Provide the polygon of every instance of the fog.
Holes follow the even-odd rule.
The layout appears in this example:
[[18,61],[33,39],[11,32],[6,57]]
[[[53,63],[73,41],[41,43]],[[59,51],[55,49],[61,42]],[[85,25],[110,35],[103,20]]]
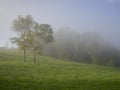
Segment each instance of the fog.
[[[12,32],[11,29],[13,22],[14,19],[19,15],[25,16],[27,15],[31,15],[35,21],[39,22],[41,24],[50,24],[54,32],[54,36],[55,42],[51,44],[50,44],[46,47],[44,52],[45,54],[53,57],[62,58],[66,60],[73,60],[78,61],[83,59],[83,61],[79,62],[96,63],[95,61],[89,61],[91,60],[95,60],[95,58],[98,60],[97,63],[102,63],[100,62],[99,61],[99,57],[104,55],[107,54],[105,58],[109,58],[107,60],[111,58],[111,54],[113,55],[112,59],[114,58],[113,57],[118,59],[120,47],[120,39],[119,41],[120,35],[119,36],[120,30],[120,1],[118,0],[74,0],[76,1],[70,0],[38,0],[40,1],[34,0],[26,0],[22,1],[18,0],[0,0],[0,46],[15,47],[17,46],[13,44],[8,40],[12,37],[16,36],[16,33]],[[109,64],[113,61],[105,61],[107,62],[103,64]],[[85,58],[89,58],[88,61],[84,60]],[[115,64],[119,61],[116,61],[114,65],[117,65]],[[64,27],[68,27],[69,28],[64,28]],[[111,53],[106,53],[106,52],[110,52]],[[116,55],[115,53],[117,53],[117,57]]]
[[120,48],[120,39],[119,41],[120,35],[119,37],[120,29],[120,8],[120,4],[119,0],[74,0],[76,1],[70,0],[51,0],[53,1],[47,0],[38,0],[40,1],[34,0],[23,0],[25,1],[14,0],[8,1],[10,0],[0,0],[0,42],[0,46],[2,46],[6,45],[7,42],[9,42],[9,46],[11,46],[9,39],[10,37],[15,36],[15,33],[11,32],[12,21],[19,15],[23,15],[24,16],[30,14],[34,19],[40,23],[47,23],[51,25],[53,29],[54,32],[59,31],[59,29],[65,27],[69,27],[73,29],[77,32],[81,33],[90,32],[96,32],[100,34],[105,39],[109,42],[110,42],[115,46],[118,48]]
[[52,57],[59,58],[65,60],[69,60],[79,62],[95,64],[99,64],[106,65],[119,66],[120,62],[120,56],[119,58],[120,53],[119,49],[118,49],[111,43],[103,38],[99,33],[93,32],[88,32],[82,33],[76,32],[76,31],[69,28],[65,28],[60,30],[54,34],[55,42],[47,45],[48,46],[45,46],[44,54]]

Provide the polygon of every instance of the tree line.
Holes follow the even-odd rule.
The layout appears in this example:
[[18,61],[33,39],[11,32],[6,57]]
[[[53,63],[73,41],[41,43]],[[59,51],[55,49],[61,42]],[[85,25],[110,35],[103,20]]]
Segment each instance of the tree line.
[[[26,50],[30,50],[33,54],[34,58],[33,59],[35,64],[36,62],[36,55],[38,54],[42,54],[56,58],[59,58],[65,60],[79,62],[92,64],[96,64],[110,66],[120,66],[120,50],[116,48],[110,43],[108,42],[102,37],[97,33],[93,32],[88,32],[80,34],[81,33],[75,32],[75,31],[68,28],[65,28],[60,30],[55,33],[53,33],[53,31],[50,25],[48,24],[39,24],[38,22],[34,21],[32,17],[29,15],[28,15],[24,17],[20,15],[19,15],[17,19],[13,20],[13,24],[12,29],[17,35],[16,37],[12,37],[11,40],[14,43],[16,43],[19,49],[23,50],[24,55],[23,59],[25,63],[26,59]],[[52,42],[54,43],[51,43]]]
[[96,64],[108,66],[120,66],[120,50],[114,47],[111,43],[106,40],[98,33],[94,32],[90,32],[80,33],[75,31],[68,28],[63,28],[54,34],[55,42],[50,44],[45,47],[45,51],[44,54],[45,54],[52,57],[59,58],[65,60],[79,62],[92,64]]
[[44,45],[45,45],[49,43],[54,41],[53,32],[53,31],[50,25],[48,24],[39,24],[38,22],[34,21],[32,17],[29,15],[28,15],[24,17],[20,15],[19,15],[17,19],[13,20],[12,31],[13,31],[18,35],[15,37],[13,37],[9,39],[13,42],[11,43],[16,43],[19,49],[23,50],[24,55],[23,57],[24,63],[26,60],[26,50],[30,50],[34,55],[34,63],[36,63],[36,54],[39,54],[37,53],[41,54],[41,52],[43,49]]

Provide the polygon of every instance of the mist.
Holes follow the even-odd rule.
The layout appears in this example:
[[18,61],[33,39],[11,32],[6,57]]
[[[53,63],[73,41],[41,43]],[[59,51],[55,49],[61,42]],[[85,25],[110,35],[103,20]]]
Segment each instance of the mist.
[[120,52],[118,48],[117,48],[111,43],[102,37],[99,33],[93,32],[88,32],[82,33],[76,32],[76,31],[69,28],[64,28],[58,31],[54,34],[55,42],[47,45],[45,48],[44,54],[55,58],[59,58],[65,60],[78,62],[94,64],[97,64],[111,66],[119,66],[120,62],[120,56],[119,58]]
[[[27,0],[23,1],[14,0],[10,1],[6,0],[1,0],[0,3],[0,14],[1,12],[0,19],[0,47],[4,47],[15,48],[18,46],[15,44],[11,43],[10,38],[16,36],[16,33],[11,31],[12,27],[13,21],[19,15],[25,16],[27,15],[31,15],[35,21],[36,21],[41,24],[48,24],[52,27],[54,34],[53,32],[54,38],[54,43],[51,43],[46,46],[44,46],[45,50],[42,52],[46,55],[57,58],[61,58],[61,59],[73,61],[87,63],[92,63],[104,65],[118,66],[120,65],[116,65],[119,61],[120,39],[119,41],[120,35],[119,36],[120,30],[120,24],[119,26],[120,20],[120,2],[117,0],[93,0],[91,1],[77,0],[73,2],[72,0],[66,0],[64,1],[60,0],[46,1],[48,0],[32,1]],[[115,59],[117,61],[113,62],[111,62]],[[64,27],[68,27],[69,28],[64,28]]]
[[120,0],[0,0],[0,90],[120,90],[120,28]]
[[108,41],[112,43],[115,47],[120,48],[120,40],[119,42],[120,35],[119,37],[120,29],[120,24],[119,26],[120,20],[120,2],[117,0],[91,0],[93,1],[86,0],[88,1],[81,0],[77,0],[73,2],[72,0],[52,0],[52,2],[47,0],[34,1],[34,0],[31,1],[27,0],[23,1],[15,0],[10,1],[8,0],[1,0],[0,3],[0,14],[1,12],[0,19],[0,26],[1,24],[0,31],[0,46],[4,46],[8,41],[10,46],[11,46],[11,44],[9,40],[10,37],[15,36],[15,33],[11,32],[11,28],[12,22],[18,15],[26,15],[30,14],[37,22],[42,23],[49,23],[52,27],[54,30],[54,32],[58,31],[61,28],[65,27],[69,27],[73,29],[77,32],[81,33],[90,32],[95,32],[100,33],[101,36]]

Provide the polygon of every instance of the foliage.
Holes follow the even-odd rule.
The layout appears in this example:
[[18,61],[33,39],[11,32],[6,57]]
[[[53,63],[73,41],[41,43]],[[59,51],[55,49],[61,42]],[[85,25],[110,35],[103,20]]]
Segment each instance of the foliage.
[[32,51],[34,54],[34,62],[36,62],[36,54],[39,53],[41,54],[41,52],[43,49],[44,45],[53,41],[54,41],[54,39],[52,35],[53,33],[51,26],[47,24],[40,24],[32,20],[34,19],[29,15],[25,16],[27,17],[19,16],[18,17],[18,18],[13,21],[13,31],[15,31],[16,32],[18,36],[16,37],[11,38],[11,40],[13,43],[17,43],[17,45],[19,48],[20,49],[24,50],[24,60],[25,62],[26,53],[26,49],[28,49],[32,50]]
[[31,49],[34,54],[34,64],[36,61],[36,54],[39,53],[37,54],[42,54],[42,52],[40,51],[42,51],[44,46],[49,43],[54,41],[53,34],[52,36],[53,32],[51,26],[47,24],[43,24],[39,25],[38,23],[34,23],[34,25],[32,29],[31,29],[29,33],[28,31],[27,40],[27,41],[29,45],[30,51]]
[[13,21],[13,29],[12,30],[17,33],[17,37],[10,38],[12,39],[10,40],[14,43],[17,43],[17,47],[18,46],[20,50],[21,48],[24,52],[24,63],[26,59],[26,50],[28,47],[27,39],[27,35],[28,31],[32,28],[33,22],[33,18],[29,15],[28,15],[25,17],[24,17],[20,15],[19,14],[18,18]]
[[79,62],[85,63],[96,64],[110,66],[120,66],[120,51],[113,46],[105,40],[97,33],[91,32],[80,34],[72,30],[68,29],[63,29],[55,33],[54,38],[55,36],[55,41],[54,43],[49,45],[50,46],[45,47],[45,55],[47,55],[53,57],[62,59],[67,60]]

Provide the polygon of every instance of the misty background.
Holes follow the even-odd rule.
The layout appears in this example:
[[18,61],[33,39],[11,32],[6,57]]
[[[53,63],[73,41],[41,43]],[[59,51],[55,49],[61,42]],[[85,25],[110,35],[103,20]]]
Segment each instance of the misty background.
[[6,0],[0,0],[0,46],[5,46],[8,41],[8,45],[11,46],[13,45],[9,42],[9,37],[15,36],[15,33],[11,31],[11,26],[13,19],[14,19],[19,15],[25,15],[30,14],[37,22],[42,23],[49,23],[52,27],[54,32],[56,32],[66,27],[69,28],[74,31],[79,33],[94,32],[98,34],[107,41],[113,45],[118,48],[120,48],[120,39],[119,41],[120,35],[119,36],[120,30],[120,1],[118,0],[75,0],[73,3],[73,0],[29,0],[23,0],[25,1],[17,0],[10,0],[12,1]]

